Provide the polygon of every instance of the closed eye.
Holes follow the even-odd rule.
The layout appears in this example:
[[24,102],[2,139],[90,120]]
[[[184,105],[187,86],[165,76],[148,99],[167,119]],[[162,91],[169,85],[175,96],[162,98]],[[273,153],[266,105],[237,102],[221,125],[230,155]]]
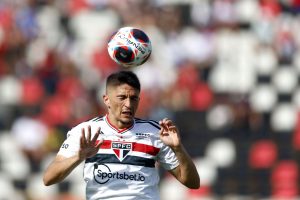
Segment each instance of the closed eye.
[[130,100],[134,101],[138,101],[139,98],[136,96],[130,98],[132,99]]
[[124,95],[120,95],[116,97],[120,100],[125,100],[126,98],[126,96]]
[[[120,95],[116,97],[120,100],[124,100],[127,99],[127,96],[123,95]],[[133,101],[138,101],[139,99],[139,97],[137,96],[134,96],[130,97],[130,100]]]

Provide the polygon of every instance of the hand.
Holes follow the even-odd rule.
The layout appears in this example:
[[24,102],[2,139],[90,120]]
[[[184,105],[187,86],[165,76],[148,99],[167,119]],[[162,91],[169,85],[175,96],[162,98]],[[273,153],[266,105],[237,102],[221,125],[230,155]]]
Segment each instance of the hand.
[[159,132],[161,141],[165,144],[171,147],[171,148],[175,148],[179,147],[181,143],[178,129],[177,128],[173,123],[172,121],[166,118],[162,119],[164,120],[159,121],[161,128]]
[[80,149],[78,153],[79,159],[82,160],[93,156],[96,155],[100,147],[103,142],[103,139],[102,139],[98,142],[97,140],[100,133],[100,126],[98,129],[96,133],[92,139],[91,138],[91,126],[88,126],[88,131],[87,136],[86,138],[85,130],[83,127],[82,129],[80,141]]

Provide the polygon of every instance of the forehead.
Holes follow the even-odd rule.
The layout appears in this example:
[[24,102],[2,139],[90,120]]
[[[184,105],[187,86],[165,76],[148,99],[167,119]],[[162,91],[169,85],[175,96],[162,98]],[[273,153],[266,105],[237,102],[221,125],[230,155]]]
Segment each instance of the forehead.
[[139,90],[127,84],[119,84],[121,85],[114,86],[110,86],[106,89],[109,90],[106,92],[111,93],[113,93],[117,95],[120,94],[126,94],[135,95],[139,95]]

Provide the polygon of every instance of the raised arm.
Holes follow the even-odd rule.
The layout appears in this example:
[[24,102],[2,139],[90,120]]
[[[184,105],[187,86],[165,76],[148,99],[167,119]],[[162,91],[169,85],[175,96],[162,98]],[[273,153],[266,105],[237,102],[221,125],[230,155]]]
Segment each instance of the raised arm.
[[178,129],[177,128],[170,119],[164,119],[159,122],[159,123],[161,127],[160,134],[160,138],[164,144],[165,144],[171,148],[174,152],[179,162],[179,165],[174,169],[169,171],[175,178],[187,187],[193,189],[198,189],[200,186],[200,178],[196,168],[191,158],[186,151],[183,145],[182,145]]
[[80,140],[80,148],[77,154],[71,157],[67,158],[63,156],[59,155],[57,155],[55,159],[53,161],[48,167],[44,173],[43,180],[44,184],[47,186],[57,183],[58,183],[65,179],[73,170],[76,167],[83,161],[87,158],[94,156],[98,151],[103,141],[104,140],[99,140],[101,141],[97,143],[97,139],[100,133],[100,129],[98,129],[96,133],[92,139],[91,138],[91,128],[92,127],[88,126],[88,131],[87,136],[86,136],[84,127],[82,128]]

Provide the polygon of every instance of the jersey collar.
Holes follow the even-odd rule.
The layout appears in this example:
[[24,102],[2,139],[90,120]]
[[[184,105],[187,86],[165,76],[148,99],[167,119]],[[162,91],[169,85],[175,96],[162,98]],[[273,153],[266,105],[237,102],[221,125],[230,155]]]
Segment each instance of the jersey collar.
[[133,124],[129,127],[121,129],[119,129],[115,126],[109,121],[108,114],[106,114],[105,118],[104,118],[106,123],[110,126],[109,127],[116,131],[117,133],[121,134],[133,128],[135,124],[135,120],[134,118]]

